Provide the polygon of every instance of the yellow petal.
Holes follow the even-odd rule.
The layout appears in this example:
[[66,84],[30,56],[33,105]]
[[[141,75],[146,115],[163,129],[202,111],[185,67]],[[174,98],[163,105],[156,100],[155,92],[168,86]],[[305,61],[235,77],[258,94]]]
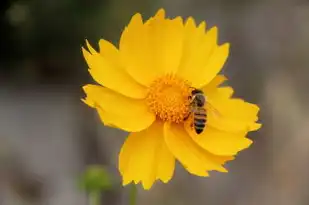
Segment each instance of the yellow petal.
[[[217,42],[218,34],[218,30],[216,26],[213,26],[206,34],[206,35],[203,40],[202,43],[204,47],[204,49],[205,61],[201,61],[204,62],[206,62],[207,65],[209,62],[213,56],[213,54],[217,51],[218,47]],[[203,68],[204,70],[204,65]]]
[[[205,25],[204,21],[199,27],[196,27],[194,22],[192,18],[189,18],[186,23],[185,28],[185,36],[183,54],[180,66],[177,74],[181,77],[186,79],[191,82],[193,87],[201,88],[201,86],[209,83],[215,76],[219,72],[225,61],[226,60],[222,61],[222,57],[225,55],[226,47],[225,45],[218,47],[217,43],[217,39],[218,35],[217,26],[212,28],[205,34]],[[222,65],[220,68],[220,63]]]
[[90,44],[88,40],[86,38],[86,43],[87,47],[89,50],[91,54],[96,54],[97,52]]
[[164,10],[160,10],[157,15],[143,24],[142,18],[140,14],[134,15],[128,26],[124,31],[121,37],[120,46],[121,60],[126,66],[127,71],[135,80],[143,85],[148,86],[154,79],[167,73],[175,73],[179,65],[182,52],[183,38],[183,27],[181,18],[177,18],[172,20],[168,19],[164,19]]
[[136,98],[140,99],[145,97],[146,93],[146,88],[134,81],[134,79],[129,76],[124,69],[120,64],[119,52],[112,44],[104,40],[100,40],[99,44],[100,48],[100,53],[97,53],[90,45],[87,40],[87,46],[91,53],[82,48],[83,55],[90,69],[88,70],[94,79],[96,81],[102,85],[113,90],[129,97]]
[[[82,101],[83,102],[88,105],[88,106],[92,108],[96,108],[96,109],[101,120],[105,126],[107,126],[115,128],[120,128],[116,126],[112,123],[112,122],[109,116],[106,116],[109,114],[100,107],[96,107],[96,105],[92,100],[87,97],[85,98],[87,99],[81,99]],[[120,115],[119,117],[121,117]]]
[[154,124],[147,129],[141,132],[135,133],[131,133],[125,142],[120,152],[119,157],[119,170],[123,178],[123,184],[125,185],[133,181],[136,183],[142,182],[144,189],[150,189],[156,179],[159,179],[165,182],[169,181],[172,177],[174,172],[175,164],[175,159],[166,146],[163,136],[163,123],[158,121],[157,120]]
[[190,173],[200,176],[207,176],[206,171],[215,170],[222,172],[227,172],[227,170],[223,167],[221,165],[217,160],[217,158],[210,154],[206,151],[197,145],[187,133],[181,125],[165,123],[164,128],[164,135],[166,143],[168,147],[175,157],[175,158],[179,160]]
[[218,87],[224,82],[228,79],[223,75],[218,75],[204,87],[202,88],[203,92],[207,94],[207,96],[209,92],[212,92],[216,90],[217,88]]
[[255,131],[261,128],[262,124],[260,123],[252,123],[251,125],[250,123],[249,131]]
[[183,23],[181,18],[179,17],[171,20],[169,19],[156,19],[150,24],[147,27],[149,38],[149,51],[152,55],[152,59],[150,63],[152,64],[153,68],[157,70],[156,75],[160,75],[168,73],[175,73],[180,63],[180,59],[182,54],[183,40]]
[[226,100],[232,97],[232,96],[234,92],[233,88],[228,86],[226,86],[224,87],[217,88],[214,90],[204,91],[205,94],[210,98],[211,98],[215,95],[219,93],[221,93],[217,96],[219,99]]
[[160,8],[157,12],[154,17],[150,17],[145,23],[146,24],[150,24],[154,19],[158,19],[163,20],[165,19],[165,10],[162,8]]
[[191,82],[197,79],[201,73],[202,69],[202,65],[207,57],[204,52],[206,50],[211,46],[206,44],[202,43],[204,38],[206,37],[205,32],[206,23],[201,24],[199,28],[197,27],[193,18],[189,17],[185,23],[184,32],[184,40],[183,51],[180,65],[177,72],[177,75]]
[[206,22],[204,21],[202,21],[198,27],[199,32],[202,32],[204,35],[206,28]]
[[245,132],[254,130],[259,129],[260,125],[254,122],[256,122],[258,118],[257,115],[259,109],[256,105],[245,102],[241,100],[235,99],[216,101],[209,99],[210,103],[215,109],[213,112],[212,108],[207,110],[209,110],[207,117],[207,124],[220,130],[235,132]]
[[229,53],[229,49],[230,45],[229,43],[226,43],[216,48],[212,53],[205,67],[203,67],[203,71],[201,75],[202,78],[195,82],[195,86],[198,88],[200,88],[206,85],[220,72],[228,57]]
[[[259,107],[257,105],[246,102],[240,99],[237,99],[235,98],[230,100],[226,103],[222,103],[222,111],[230,116],[232,116],[236,118],[251,121],[249,120],[256,121],[257,119],[257,115],[259,111]],[[232,110],[229,108],[235,108]],[[240,109],[239,110],[235,109],[236,108]]]
[[157,12],[154,18],[163,20],[165,17],[165,10],[162,8],[160,8]]
[[[122,95],[118,94],[110,89],[95,85],[87,85],[83,87],[83,88],[87,96],[85,100],[87,104],[91,105],[94,107],[105,111],[104,114],[106,119],[108,119],[108,124],[112,124],[124,130],[131,132],[131,131],[135,132],[140,131],[147,128],[154,122],[155,118],[154,114],[149,111],[147,106],[143,100],[134,99],[126,97]],[[104,119],[104,117],[101,116],[101,119]]]
[[201,134],[197,135],[193,130],[188,127],[186,127],[186,129],[188,133],[197,144],[206,150],[215,155],[224,156],[230,156],[235,155],[240,151],[249,147],[252,143],[253,142],[249,139],[244,137],[247,133],[246,132],[242,133],[236,133],[238,134],[232,133],[224,132],[214,128],[207,126]]
[[215,88],[216,81],[219,82],[221,81],[217,75],[210,83],[210,84],[202,88],[205,93],[207,97],[207,102],[206,109],[208,109],[207,124],[220,130],[236,132],[242,132],[242,133],[259,129],[261,125],[255,122],[259,119],[257,115],[260,108],[257,105],[245,102],[241,99],[231,98],[234,90],[230,87],[219,87]]
[[[167,183],[172,177],[174,173],[175,165],[175,158],[170,151],[167,146],[164,140],[163,140],[160,148],[159,149],[160,151],[157,156],[158,164],[155,166],[157,166],[157,170],[156,179],[158,179],[165,183]],[[162,128],[163,130],[163,125]]]
[[99,42],[99,47],[100,55],[101,55],[108,60],[116,65],[120,65],[120,55],[118,49],[111,43],[103,39],[100,39]]
[[130,132],[133,131],[137,131],[145,129],[140,127],[148,127],[151,125],[148,125],[149,122],[144,125],[139,122],[138,121],[137,123],[138,119],[143,119],[143,116],[141,116],[141,117],[137,115],[133,117],[123,116],[112,114],[103,110],[99,107],[96,107],[98,114],[101,120],[105,126],[116,128]]

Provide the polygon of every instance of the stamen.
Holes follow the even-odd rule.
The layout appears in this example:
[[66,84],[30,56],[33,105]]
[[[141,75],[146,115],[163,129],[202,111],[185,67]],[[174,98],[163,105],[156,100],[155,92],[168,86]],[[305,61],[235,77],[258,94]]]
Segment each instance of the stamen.
[[183,122],[186,117],[188,116],[189,112],[190,96],[191,92],[190,84],[186,81],[173,75],[166,75],[156,79],[149,88],[148,93],[146,99],[149,107],[151,111],[155,113],[161,120],[166,121],[178,123]]

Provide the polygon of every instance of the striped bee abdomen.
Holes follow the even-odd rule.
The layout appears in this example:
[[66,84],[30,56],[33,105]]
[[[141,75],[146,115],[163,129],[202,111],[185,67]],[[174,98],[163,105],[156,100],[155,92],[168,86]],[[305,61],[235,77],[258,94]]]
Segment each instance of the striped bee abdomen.
[[206,123],[206,119],[207,115],[206,116],[206,111],[205,109],[201,107],[202,108],[197,109],[195,113],[194,114],[194,128],[197,134],[198,134],[202,133],[205,127]]

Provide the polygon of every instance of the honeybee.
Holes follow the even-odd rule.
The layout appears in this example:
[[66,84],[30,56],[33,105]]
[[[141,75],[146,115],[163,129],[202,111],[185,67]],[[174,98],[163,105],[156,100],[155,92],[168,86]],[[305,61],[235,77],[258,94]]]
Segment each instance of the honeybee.
[[183,120],[186,120],[192,113],[193,117],[193,122],[190,127],[194,127],[194,129],[197,134],[201,134],[205,128],[206,127],[207,119],[207,112],[211,110],[215,117],[219,117],[221,113],[208,102],[206,97],[202,90],[196,89],[197,88],[192,88],[191,95],[189,96],[190,102],[190,112],[186,118]]
[[191,94],[189,97],[191,101],[190,104],[190,111],[193,115],[193,122],[192,126],[194,126],[194,129],[197,134],[198,134],[202,133],[206,125],[207,119],[207,113],[205,107],[206,101],[206,97],[203,92],[203,91],[194,88],[193,90],[192,88]]

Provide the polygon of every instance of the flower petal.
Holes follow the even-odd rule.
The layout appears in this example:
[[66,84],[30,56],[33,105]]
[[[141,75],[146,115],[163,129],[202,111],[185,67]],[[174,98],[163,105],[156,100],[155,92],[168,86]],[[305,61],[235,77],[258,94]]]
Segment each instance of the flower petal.
[[209,96],[207,97],[211,98],[213,98],[211,97],[215,95],[219,93],[221,94],[216,97],[223,99],[223,100],[227,100],[227,99],[231,98],[234,92],[233,88],[228,86],[223,87],[217,88],[214,90],[205,91],[206,96]]
[[260,108],[254,104],[248,103],[240,99],[224,99],[223,95],[229,95],[225,92],[222,92],[217,98],[213,98],[209,97],[208,102],[209,100],[208,108],[206,107],[209,111],[207,117],[208,126],[209,125],[216,128],[220,130],[236,132],[245,132],[254,130],[259,129],[260,125],[255,122],[258,120],[257,114]]
[[[91,106],[104,111],[106,120],[108,118],[108,124],[112,124],[117,127],[130,132],[135,132],[140,131],[147,128],[154,122],[155,118],[154,114],[149,111],[146,103],[142,100],[129,98],[122,95],[118,94],[110,89],[95,85],[87,85],[83,87],[83,88],[87,96],[85,100],[87,104],[91,105]],[[101,116],[101,119],[104,119],[104,117]]]
[[233,93],[233,89],[227,86],[225,87],[217,87],[222,81],[222,77],[216,76],[208,85],[202,88],[202,89],[207,97],[207,102],[206,109],[208,110],[207,119],[207,123],[211,126],[220,130],[245,133],[245,132],[259,129],[261,125],[255,122],[259,119],[257,116],[259,109],[257,105],[245,102],[241,99],[231,98]]
[[165,19],[165,10],[162,8],[160,8],[157,12],[154,17],[151,17],[144,23],[147,24],[151,23],[154,19],[158,19],[163,20]]
[[206,24],[204,21],[198,29],[193,18],[189,17],[186,22],[184,28],[184,40],[183,51],[180,65],[178,70],[177,75],[191,82],[198,78],[202,71],[203,65],[208,57],[204,51],[209,50],[212,46],[204,44],[202,40],[206,38],[205,30]]
[[204,92],[205,93],[208,95],[209,91],[210,92],[216,91],[217,87],[218,87],[228,79],[223,75],[218,75],[204,87],[202,89]]
[[238,134],[226,132],[207,126],[202,133],[198,135],[188,126],[185,126],[186,130],[188,133],[197,144],[206,150],[215,155],[224,156],[230,156],[235,155],[240,151],[249,147],[252,143],[253,142],[249,139],[244,137],[247,133],[246,132],[242,133],[236,133]]
[[149,44],[150,42],[149,48],[152,54],[152,59],[151,63],[153,64],[153,68],[157,70],[156,75],[160,75],[168,73],[175,73],[180,63],[180,59],[182,55],[183,39],[183,25],[182,18],[178,17],[174,19],[154,19],[150,24],[146,25],[148,30],[149,40]]
[[230,45],[229,43],[226,43],[222,45],[217,47],[213,52],[206,65],[202,74],[201,75],[202,79],[199,79],[201,80],[195,82],[195,86],[198,88],[200,88],[204,86],[210,82],[220,71],[225,63],[228,57],[229,53],[229,49]]
[[156,179],[160,179],[164,182],[169,181],[172,177],[174,172],[175,164],[175,159],[166,146],[163,136],[163,123],[158,121],[157,120],[154,124],[147,129],[141,132],[135,133],[131,133],[125,142],[120,152],[119,157],[119,170],[123,177],[123,184],[125,185],[133,181],[137,183],[141,181],[145,189],[150,189]]
[[[103,39],[100,39],[99,42],[99,49],[100,55],[101,55],[107,59],[111,62],[112,62],[117,65],[121,64],[120,63],[120,57],[119,50],[111,43]],[[89,46],[88,47],[89,49]]]
[[111,120],[105,115],[108,113],[101,108],[100,107],[96,107],[96,103],[95,105],[94,101],[90,100],[89,97],[86,97],[86,99],[81,99],[82,101],[83,102],[88,105],[88,106],[92,108],[96,108],[98,112],[99,116],[101,120],[105,126],[109,126],[112,127],[117,128],[116,126],[112,124]]
[[90,69],[88,70],[94,79],[96,81],[102,85],[113,90],[129,97],[136,98],[140,99],[145,97],[146,93],[146,88],[142,86],[136,82],[128,75],[124,69],[120,64],[119,51],[110,43],[104,40],[100,40],[99,45],[100,49],[100,53],[97,53],[90,45],[86,40],[87,46],[91,53],[85,50],[87,49],[82,48],[83,55]]
[[164,135],[166,143],[168,147],[175,157],[175,158],[179,160],[190,173],[200,176],[208,176],[206,171],[215,170],[222,172],[227,172],[227,170],[220,164],[218,160],[215,156],[210,154],[206,151],[197,145],[187,133],[184,129],[183,126],[175,124],[165,123],[164,128]]
[[120,40],[120,50],[122,62],[126,65],[127,72],[138,82],[148,87],[154,79],[167,73],[174,73],[179,65],[182,51],[183,39],[183,27],[181,18],[171,19],[164,19],[164,10],[160,10],[157,15],[149,20],[144,25],[143,23],[141,15],[137,14],[133,16],[128,26],[123,33]]
[[[199,27],[196,27],[194,20],[189,17],[185,25],[185,36],[183,54],[180,66],[177,74],[181,77],[186,79],[191,82],[193,87],[200,88],[204,85],[209,83],[216,75],[220,70],[224,63],[228,55],[228,47],[226,43],[226,45],[218,46],[217,43],[218,32],[216,27],[211,28],[208,32],[205,33],[205,25],[204,21]],[[194,67],[194,69],[191,68]]]

